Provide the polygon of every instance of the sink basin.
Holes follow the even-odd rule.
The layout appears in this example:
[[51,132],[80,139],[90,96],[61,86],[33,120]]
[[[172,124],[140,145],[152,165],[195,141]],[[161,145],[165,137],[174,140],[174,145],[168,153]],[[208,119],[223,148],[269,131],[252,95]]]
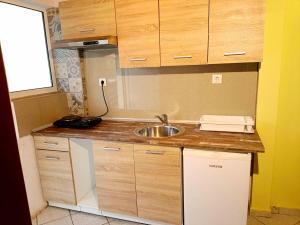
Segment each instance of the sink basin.
[[137,129],[135,130],[135,134],[138,136],[152,138],[157,138],[170,137],[181,134],[184,132],[183,128],[172,126],[157,125],[157,126],[146,127]]

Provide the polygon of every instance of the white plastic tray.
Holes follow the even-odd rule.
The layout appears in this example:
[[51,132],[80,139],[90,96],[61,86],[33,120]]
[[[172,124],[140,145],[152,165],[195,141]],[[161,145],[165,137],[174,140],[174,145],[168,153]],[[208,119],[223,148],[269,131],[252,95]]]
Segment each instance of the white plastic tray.
[[254,120],[252,117],[248,116],[233,116],[213,115],[202,115],[200,119],[200,130],[211,131],[217,131],[232,132],[253,133],[254,133],[254,129],[253,128],[254,124]]

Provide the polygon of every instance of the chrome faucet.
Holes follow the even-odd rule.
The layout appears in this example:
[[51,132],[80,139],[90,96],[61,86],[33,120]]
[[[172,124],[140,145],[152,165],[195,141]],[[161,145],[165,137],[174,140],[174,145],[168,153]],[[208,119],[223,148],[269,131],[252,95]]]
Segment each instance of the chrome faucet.
[[164,126],[168,126],[169,125],[168,118],[167,114],[163,114],[159,116],[159,115],[154,116],[159,119],[162,123]]

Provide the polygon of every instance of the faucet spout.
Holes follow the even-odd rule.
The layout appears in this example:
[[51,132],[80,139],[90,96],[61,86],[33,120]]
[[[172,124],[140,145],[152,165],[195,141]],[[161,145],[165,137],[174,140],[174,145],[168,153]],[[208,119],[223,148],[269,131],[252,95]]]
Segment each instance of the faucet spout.
[[164,126],[168,126],[169,125],[168,118],[167,114],[163,114],[159,116],[159,115],[154,116],[159,119],[162,123]]

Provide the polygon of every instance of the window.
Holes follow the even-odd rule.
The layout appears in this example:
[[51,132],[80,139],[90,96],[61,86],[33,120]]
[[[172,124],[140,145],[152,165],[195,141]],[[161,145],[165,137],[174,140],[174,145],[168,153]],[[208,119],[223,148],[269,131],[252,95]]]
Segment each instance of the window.
[[9,92],[18,92],[41,89],[53,88],[50,58],[48,54],[47,37],[44,22],[44,12],[38,10],[15,5],[7,3],[0,2],[0,39],[3,56],[9,88]]

